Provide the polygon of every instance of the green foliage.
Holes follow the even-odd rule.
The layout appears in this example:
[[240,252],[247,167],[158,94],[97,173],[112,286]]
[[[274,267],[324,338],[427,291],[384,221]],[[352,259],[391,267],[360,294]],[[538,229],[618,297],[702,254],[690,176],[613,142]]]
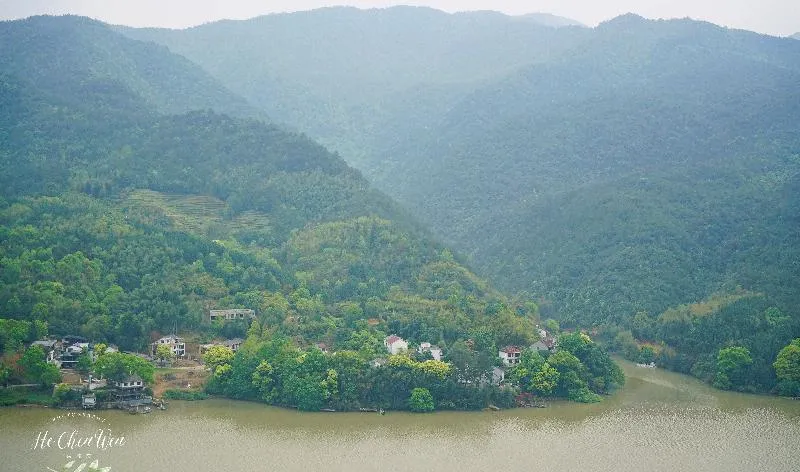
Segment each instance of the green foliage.
[[[404,409],[414,388],[426,388],[439,408],[477,409],[496,399],[507,403],[509,396],[484,383],[501,344],[527,345],[534,339],[539,307],[526,295],[510,300],[460,264],[459,257],[435,242],[390,199],[375,190],[340,158],[309,139],[251,119],[219,114],[236,101],[183,59],[161,48],[128,40],[98,22],[68,17],[6,22],[0,28],[0,95],[4,111],[0,126],[0,259],[1,263],[0,310],[15,321],[0,323],[2,349],[16,356],[23,345],[50,330],[57,335],[78,333],[101,343],[115,343],[125,350],[145,350],[152,335],[176,328],[210,338],[248,335],[238,353],[219,352],[205,360],[213,371],[206,388],[211,393],[310,410],[326,406],[347,409],[365,405]],[[382,342],[387,333],[395,333],[416,344],[425,341],[447,346],[448,362],[391,359],[389,365],[373,368],[367,363],[386,352]],[[98,357],[94,373],[118,381],[132,373],[152,382],[153,365],[137,356],[109,352]],[[207,308],[246,307],[256,311],[259,323],[208,323]],[[38,353],[23,356],[26,374],[49,383],[52,372],[33,361]],[[336,354],[301,348],[323,340]],[[64,35],[72,39],[52,48],[36,48]],[[549,370],[539,380],[541,389],[556,381]],[[526,55],[515,51],[509,65]]]
[[94,372],[97,376],[108,379],[112,381],[123,381],[130,375],[137,375],[142,378],[146,383],[153,383],[154,366],[148,361],[136,355],[115,352],[113,353],[107,353],[97,359],[94,366]]
[[541,366],[533,375],[530,385],[530,390],[542,396],[549,396],[555,389],[558,385],[560,374],[557,370],[545,362]]
[[412,391],[408,401],[409,409],[414,412],[429,412],[434,410],[435,408],[433,397],[428,389],[424,388],[414,388]]
[[193,401],[204,400],[208,398],[208,394],[204,392],[198,391],[192,391],[173,389],[166,389],[163,394],[163,398],[173,400],[178,400]]
[[82,394],[81,390],[74,388],[67,384],[58,384],[53,388],[53,392],[52,396],[54,404],[58,406],[71,406],[73,407],[80,406],[82,398]]
[[[634,333],[646,334],[653,344],[644,345],[635,359],[624,353],[627,358],[640,362],[645,362],[652,357],[650,348],[655,356],[655,362],[662,366],[693,375],[719,387],[750,391],[772,391],[778,382],[773,364],[779,352],[795,335],[800,327],[796,321],[778,309],[762,295],[743,291],[736,291],[726,294],[716,294],[701,302],[670,308],[657,317],[650,317],[639,313],[634,321]],[[737,349],[728,350],[732,347],[744,349],[747,355]],[[722,369],[717,368],[722,354]],[[618,343],[614,349],[624,352]],[[628,352],[632,352],[632,345],[628,344]],[[621,331],[616,337],[625,336]],[[743,361],[742,365],[738,367],[738,360]]]
[[[45,322],[38,320],[30,321],[11,319],[4,319],[0,318],[0,353],[17,351],[21,349],[25,343],[29,343],[42,338],[47,335],[47,326]],[[18,269],[19,267],[11,258],[2,258],[4,273],[6,269],[6,264],[14,264]]]
[[162,363],[173,360],[176,357],[170,345],[164,344],[160,344],[156,346],[156,350],[154,358]]
[[234,353],[232,349],[226,346],[214,345],[207,350],[203,355],[203,361],[213,374],[218,367],[229,364],[233,361]]
[[30,388],[0,389],[0,406],[11,406],[19,404],[30,405],[54,406],[56,404],[52,394],[52,388],[48,386],[47,388],[40,387]]
[[93,364],[90,355],[87,353],[82,353],[78,358],[76,369],[79,373],[86,374],[90,372]]
[[796,338],[779,352],[773,364],[779,384],[778,385],[778,390],[781,395],[790,396],[800,396],[800,338]]
[[717,356],[717,372],[713,384],[715,387],[723,389],[742,389],[747,383],[747,378],[748,368],[752,365],[753,361],[747,348],[739,346],[732,346],[720,350]]
[[23,374],[25,380],[31,383],[39,383],[44,387],[48,387],[56,383],[61,381],[61,375],[59,369],[54,365],[47,363],[45,359],[45,354],[42,348],[38,346],[31,346],[25,350],[21,358],[19,359],[18,364]]

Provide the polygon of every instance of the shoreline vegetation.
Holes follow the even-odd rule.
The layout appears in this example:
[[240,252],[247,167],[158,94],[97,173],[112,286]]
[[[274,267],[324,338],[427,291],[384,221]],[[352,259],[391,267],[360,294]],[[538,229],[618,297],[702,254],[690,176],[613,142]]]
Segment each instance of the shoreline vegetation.
[[[203,356],[204,366],[156,369],[152,362],[134,354],[109,352],[105,345],[97,344],[88,352],[89,362],[82,367],[84,376],[91,374],[104,383],[90,390],[82,377],[71,385],[62,382],[60,372],[55,387],[48,388],[49,380],[41,377],[33,388],[3,389],[0,398],[5,405],[32,403],[50,407],[87,407],[86,396],[91,396],[90,408],[123,408],[118,402],[123,389],[126,396],[125,409],[130,409],[127,401],[144,399],[148,404],[163,404],[163,400],[202,400],[213,396],[252,401],[309,411],[379,411],[402,410],[412,411],[504,409],[518,407],[541,407],[546,399],[564,399],[587,403],[595,402],[625,384],[622,371],[603,349],[582,332],[563,334],[558,338],[559,348],[543,354],[534,349],[512,349],[519,356],[510,366],[491,354],[495,349],[491,342],[481,351],[479,341],[452,344],[442,360],[433,359],[430,352],[403,351],[377,358],[374,350],[324,352],[317,346],[301,349],[290,338],[262,329],[258,321],[254,320],[243,343],[236,352],[223,345],[212,345]],[[21,377],[33,380],[32,372],[48,370],[41,347],[34,345],[24,350],[22,358],[30,361]]]
[[259,331],[255,321],[247,339],[235,354],[224,347],[211,348],[203,358],[211,374],[205,389],[207,393],[234,399],[252,400],[277,406],[292,407],[308,411],[358,411],[363,408],[422,412],[438,410],[476,410],[540,405],[544,399],[556,398],[588,403],[598,401],[624,384],[624,374],[603,349],[582,333],[563,334],[559,339],[559,349],[544,356],[535,350],[523,349],[518,364],[506,367],[501,378],[497,378],[498,368],[490,356],[464,344],[450,346],[444,361],[421,357],[409,352],[388,356],[380,362],[370,362],[371,356],[365,356],[356,351],[341,351],[326,353],[315,347],[305,350],[297,348],[288,338]]

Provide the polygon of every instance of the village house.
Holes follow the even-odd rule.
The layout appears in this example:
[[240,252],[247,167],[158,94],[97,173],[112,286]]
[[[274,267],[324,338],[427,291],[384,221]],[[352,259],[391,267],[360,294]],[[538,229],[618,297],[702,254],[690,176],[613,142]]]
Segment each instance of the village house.
[[32,343],[31,342],[31,346],[40,346],[45,353],[46,358],[46,362],[51,363],[55,363],[57,351],[57,344],[58,344],[56,340],[39,340]]
[[162,344],[170,346],[173,353],[176,357],[184,357],[186,353],[186,346],[184,340],[173,334],[168,336],[163,337],[156,341],[151,344],[151,355],[155,356],[158,345]]
[[215,346],[223,346],[231,349],[234,353],[238,351],[241,346],[244,342],[244,339],[240,338],[232,338],[234,339],[227,340],[220,342],[215,342],[211,343],[203,344],[199,346],[199,356],[201,357],[211,348]]
[[514,346],[507,346],[499,350],[499,358],[502,360],[504,365],[510,366],[515,365],[519,363],[521,358],[521,348]]
[[531,345],[529,349],[542,352],[543,351],[554,351],[556,343],[554,338],[550,337],[543,337],[543,338]]
[[434,360],[440,361],[442,357],[442,350],[438,346],[432,345],[428,342],[424,342],[419,345],[417,350],[419,354],[423,354],[429,351]]
[[87,343],[88,339],[84,337],[75,335],[67,335],[62,338],[62,343],[65,347],[66,346],[72,345],[76,343]]
[[134,374],[127,377],[121,380],[113,382],[112,396],[116,407],[128,410],[151,404],[153,398],[145,394],[145,384],[142,378]]
[[408,350],[408,343],[397,335],[392,335],[385,338],[384,344],[390,354],[395,355],[399,354]]
[[217,320],[229,321],[242,320],[251,320],[256,318],[254,310],[250,309],[228,309],[224,310],[210,310],[209,315],[210,321],[213,322]]
[[316,344],[314,345],[324,353],[326,354],[330,352],[329,351],[327,344],[323,342],[314,343]]
[[84,352],[88,353],[89,348],[87,343],[75,343],[68,346],[62,351],[54,362],[55,364],[64,369],[74,369],[77,365],[79,358]]
[[96,396],[94,393],[82,394],[82,405],[83,409],[94,409],[97,405],[97,401]]

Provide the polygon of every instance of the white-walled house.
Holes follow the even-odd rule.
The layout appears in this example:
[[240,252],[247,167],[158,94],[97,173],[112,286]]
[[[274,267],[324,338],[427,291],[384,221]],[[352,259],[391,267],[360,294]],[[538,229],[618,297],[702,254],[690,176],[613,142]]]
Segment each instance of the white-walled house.
[[390,354],[395,355],[399,354],[408,350],[408,343],[397,335],[392,335],[385,338],[384,344]]
[[115,381],[114,386],[118,389],[122,389],[127,390],[144,388],[144,383],[141,377],[137,375],[131,375],[120,381]]
[[442,350],[438,346],[432,345],[428,342],[424,342],[419,345],[417,351],[421,354],[426,352],[430,352],[434,360],[440,361],[442,357]]
[[155,356],[158,345],[163,344],[170,346],[171,350],[176,357],[184,357],[186,353],[185,344],[183,339],[173,334],[168,336],[163,337],[156,341],[151,344],[151,354]]
[[510,366],[515,365],[519,363],[521,359],[521,348],[514,346],[507,346],[499,350],[499,356],[503,363]]

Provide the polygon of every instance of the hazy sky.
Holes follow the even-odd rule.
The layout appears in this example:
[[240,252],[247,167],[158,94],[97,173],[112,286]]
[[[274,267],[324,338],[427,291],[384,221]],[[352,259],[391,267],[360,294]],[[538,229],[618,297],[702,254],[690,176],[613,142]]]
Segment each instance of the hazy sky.
[[447,11],[480,10],[497,10],[512,14],[546,12],[572,18],[592,26],[623,13],[633,12],[649,18],[691,17],[734,28],[741,28],[781,36],[800,31],[800,0],[410,0],[406,1],[374,0],[327,1],[321,0],[129,0],[0,0],[0,18],[11,19],[46,13],[55,14],[71,13],[93,17],[110,23],[137,26],[185,27],[225,18],[242,19],[274,12],[305,10],[326,6],[347,4],[363,8],[392,6],[396,4],[425,5]]

